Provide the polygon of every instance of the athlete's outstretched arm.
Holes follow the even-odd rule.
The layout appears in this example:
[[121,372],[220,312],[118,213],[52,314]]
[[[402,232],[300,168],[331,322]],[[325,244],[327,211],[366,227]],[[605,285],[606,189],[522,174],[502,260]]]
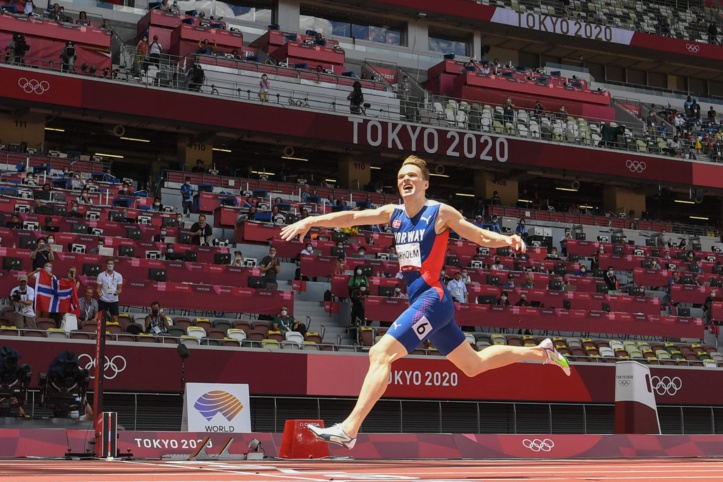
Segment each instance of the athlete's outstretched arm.
[[465,220],[461,213],[452,207],[447,205],[442,205],[440,209],[441,220],[447,228],[452,229],[462,237],[482,246],[494,248],[501,247],[510,247],[517,252],[525,252],[526,246],[523,240],[517,235],[513,235],[509,236],[500,234],[480,228]]
[[313,227],[342,228],[361,225],[384,224],[389,223],[394,207],[393,205],[386,205],[375,209],[370,209],[358,211],[344,211],[316,216],[311,216],[284,227],[281,231],[281,238],[286,241],[290,241],[297,235],[299,235],[299,239],[303,239],[309,230]]

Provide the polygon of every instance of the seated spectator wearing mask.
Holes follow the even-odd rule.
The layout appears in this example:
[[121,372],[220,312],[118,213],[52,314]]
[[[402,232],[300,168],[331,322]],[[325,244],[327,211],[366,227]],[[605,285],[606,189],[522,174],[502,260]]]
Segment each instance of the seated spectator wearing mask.
[[515,234],[519,235],[525,241],[528,236],[527,229],[525,224],[525,220],[524,219],[520,219],[516,228],[515,233]]
[[158,212],[163,212],[164,208],[163,204],[161,203],[161,199],[158,197],[154,197],[154,202],[151,208],[151,211]]
[[609,292],[612,291],[618,291],[619,287],[618,281],[615,275],[613,267],[611,265],[605,273],[603,277],[607,288]]
[[153,238],[153,242],[157,242],[164,243],[167,235],[167,229],[165,226],[160,228],[160,230],[159,234],[154,235]]
[[284,305],[279,313],[281,314],[275,316],[271,324],[271,329],[283,332],[283,333],[290,332],[297,332],[305,337],[307,330],[306,326],[298,320],[296,320],[293,316],[289,315],[288,308]]
[[394,287],[394,294],[391,296],[394,298],[407,298],[407,294],[404,292],[403,288],[403,284],[399,283]]
[[587,267],[585,265],[581,265],[579,269],[576,274],[576,276],[585,277],[589,276],[588,275]]
[[243,267],[244,265],[244,258],[241,252],[239,251],[234,251],[234,256],[231,261],[230,266],[239,267]]
[[79,205],[77,201],[73,201],[71,204],[71,210],[66,212],[66,217],[70,218],[74,218],[81,219],[85,216],[79,212]]
[[510,302],[508,299],[508,295],[506,292],[502,292],[499,299],[498,299],[496,304],[499,306],[510,306]]

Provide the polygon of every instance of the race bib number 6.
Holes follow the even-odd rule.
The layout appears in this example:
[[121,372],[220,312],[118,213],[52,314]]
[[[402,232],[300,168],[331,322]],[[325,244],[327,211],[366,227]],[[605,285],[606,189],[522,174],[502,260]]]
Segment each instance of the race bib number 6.
[[427,318],[423,316],[420,319],[413,323],[412,328],[420,340],[424,340],[431,332],[433,328],[431,324]]

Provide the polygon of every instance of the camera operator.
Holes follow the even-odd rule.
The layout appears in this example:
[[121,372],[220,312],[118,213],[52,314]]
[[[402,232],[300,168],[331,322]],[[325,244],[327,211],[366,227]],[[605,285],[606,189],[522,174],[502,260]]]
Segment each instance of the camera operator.
[[61,72],[74,72],[74,65],[77,58],[74,42],[68,40],[64,49],[60,56],[61,60]]
[[151,302],[151,307],[145,319],[145,325],[146,333],[156,335],[168,332],[169,324],[168,318],[160,307],[160,303],[156,301]]
[[29,48],[24,35],[20,33],[14,33],[11,41],[7,45],[5,49],[6,53],[5,58],[5,63],[24,64],[24,57]]
[[37,242],[36,249],[31,253],[30,257],[33,262],[32,266],[33,272],[44,267],[46,263],[54,261],[54,252],[50,250],[49,245],[46,238],[40,238]]
[[35,297],[35,293],[34,289],[28,286],[28,278],[25,274],[19,277],[19,285],[11,291],[10,297],[14,305],[14,324],[18,329],[31,328],[37,328],[36,317],[33,307]]

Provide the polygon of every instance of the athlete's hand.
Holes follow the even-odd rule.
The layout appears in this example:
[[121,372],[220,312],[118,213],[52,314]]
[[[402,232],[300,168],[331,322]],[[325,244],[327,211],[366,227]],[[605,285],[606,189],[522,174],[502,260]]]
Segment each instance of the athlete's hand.
[[526,253],[526,243],[522,240],[520,236],[515,234],[515,235],[510,236],[510,246],[514,252],[519,253]]
[[294,223],[286,226],[282,228],[280,237],[285,241],[292,241],[299,234],[299,240],[303,240],[305,236],[312,227],[311,223],[310,223],[308,218],[297,221],[298,222]]

